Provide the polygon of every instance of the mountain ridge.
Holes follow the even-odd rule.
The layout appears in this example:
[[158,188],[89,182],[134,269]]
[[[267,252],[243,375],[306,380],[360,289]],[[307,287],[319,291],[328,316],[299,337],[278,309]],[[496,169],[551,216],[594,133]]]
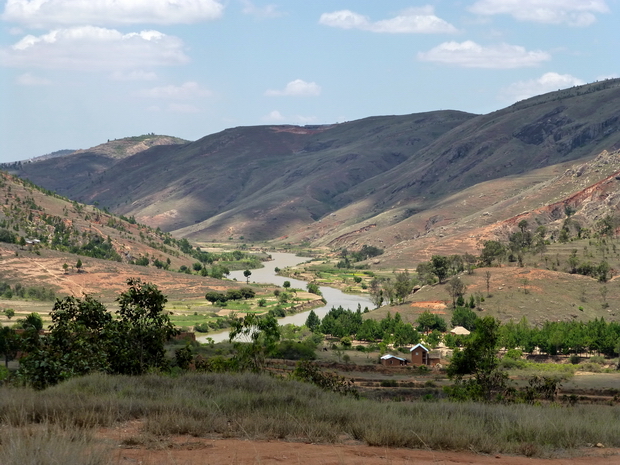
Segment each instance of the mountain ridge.
[[[88,203],[97,202],[121,214],[135,216],[139,221],[194,240],[225,240],[244,237],[246,241],[280,240],[323,245],[353,246],[364,238],[378,242],[380,235],[391,235],[390,230],[403,230],[380,240],[392,244],[413,239],[427,229],[450,220],[444,215],[426,215],[451,197],[483,183],[504,180],[511,186],[521,176],[526,186],[530,179],[547,180],[572,164],[592,159],[604,150],[614,151],[620,144],[620,78],[543,94],[482,116],[451,110],[396,116],[376,116],[334,125],[302,126],[260,126],[231,128],[189,143],[155,146],[121,159],[101,161],[92,151],[72,156],[82,164],[68,167],[57,159],[44,161],[39,173],[26,164],[18,174],[48,188],[55,187],[65,196]],[[405,229],[415,219],[415,233]],[[63,171],[70,175],[59,181]]]

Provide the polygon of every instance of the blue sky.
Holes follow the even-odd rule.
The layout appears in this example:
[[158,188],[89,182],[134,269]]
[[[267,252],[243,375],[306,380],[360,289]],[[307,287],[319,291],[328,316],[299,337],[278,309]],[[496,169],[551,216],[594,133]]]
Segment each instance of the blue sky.
[[485,114],[527,97],[596,80],[620,76],[620,0],[431,0],[427,1],[315,0],[310,1],[216,0],[4,0],[0,6],[0,162],[21,160],[58,150],[87,148],[111,139],[154,132],[194,140],[230,127],[267,124],[328,124],[377,115],[404,114],[446,109]]

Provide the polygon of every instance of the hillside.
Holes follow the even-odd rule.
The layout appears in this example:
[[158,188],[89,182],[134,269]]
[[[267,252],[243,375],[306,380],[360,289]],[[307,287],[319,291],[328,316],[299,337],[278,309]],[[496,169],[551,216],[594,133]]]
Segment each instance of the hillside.
[[[43,190],[29,182],[0,172],[0,257],[2,265],[0,281],[8,285],[48,289],[60,296],[67,295],[81,296],[85,294],[98,295],[110,303],[125,286],[128,277],[139,277],[157,284],[173,298],[190,298],[203,297],[206,291],[235,286],[216,279],[177,272],[184,267],[191,268],[196,261],[196,250],[184,241],[177,241],[168,234],[137,223],[133,218],[119,217],[92,206],[83,205]],[[15,305],[2,296],[0,306]],[[82,267],[76,266],[80,260]]]
[[[478,116],[451,110],[401,116],[381,116],[329,126],[269,126],[233,128],[183,145],[160,145],[120,159],[88,152],[22,166],[19,175],[76,200],[101,205],[178,236],[205,241],[214,239],[252,241],[275,240],[333,247],[358,247],[365,243],[386,247],[395,254],[413,254],[435,245],[419,238],[450,239],[453,248],[457,237],[470,250],[484,233],[468,230],[503,220],[527,210],[558,201],[559,197],[539,195],[536,205],[516,201],[522,190],[538,189],[576,163],[583,164],[605,150],[612,151],[620,146],[620,78],[545,94],[492,113]],[[440,233],[438,228],[454,228],[455,234]],[[563,188],[567,195],[576,191],[567,185]]]
[[[34,183],[58,194],[67,196],[66,187],[76,183],[89,182],[121,160],[135,155],[152,147],[183,144],[188,142],[176,137],[147,134],[141,136],[129,137],[110,141],[88,149],[71,151],[58,156],[42,156],[16,163],[2,164],[0,168],[12,174],[31,179]],[[74,200],[73,196],[68,196]]]

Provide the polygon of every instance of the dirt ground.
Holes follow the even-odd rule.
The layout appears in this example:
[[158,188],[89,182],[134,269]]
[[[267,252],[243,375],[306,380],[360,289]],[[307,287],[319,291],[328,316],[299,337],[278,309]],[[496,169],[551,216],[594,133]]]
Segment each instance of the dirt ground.
[[316,444],[280,441],[255,441],[225,438],[197,438],[189,436],[170,437],[164,440],[150,439],[140,434],[138,421],[114,428],[100,430],[96,437],[113,449],[113,464],[131,464],[156,465],[163,464],[188,465],[255,464],[267,465],[284,464],[365,465],[463,465],[467,464],[536,465],[610,465],[620,463],[620,449],[593,448],[581,451],[580,456],[554,459],[541,459],[502,455],[485,455],[472,452],[458,452],[372,447],[344,438],[342,444]]

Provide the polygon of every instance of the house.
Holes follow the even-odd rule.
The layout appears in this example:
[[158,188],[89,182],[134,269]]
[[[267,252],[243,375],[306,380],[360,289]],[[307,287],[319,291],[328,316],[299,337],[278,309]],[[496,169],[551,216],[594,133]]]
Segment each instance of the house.
[[411,357],[411,361],[413,365],[419,366],[424,365],[429,366],[430,364],[429,349],[428,349],[420,343],[410,348]]
[[458,335],[469,335],[470,333],[470,331],[465,328],[461,326],[455,326],[450,332],[451,334]]
[[381,361],[382,365],[387,366],[405,366],[410,362],[406,359],[402,358],[389,354],[388,354],[381,357]]

